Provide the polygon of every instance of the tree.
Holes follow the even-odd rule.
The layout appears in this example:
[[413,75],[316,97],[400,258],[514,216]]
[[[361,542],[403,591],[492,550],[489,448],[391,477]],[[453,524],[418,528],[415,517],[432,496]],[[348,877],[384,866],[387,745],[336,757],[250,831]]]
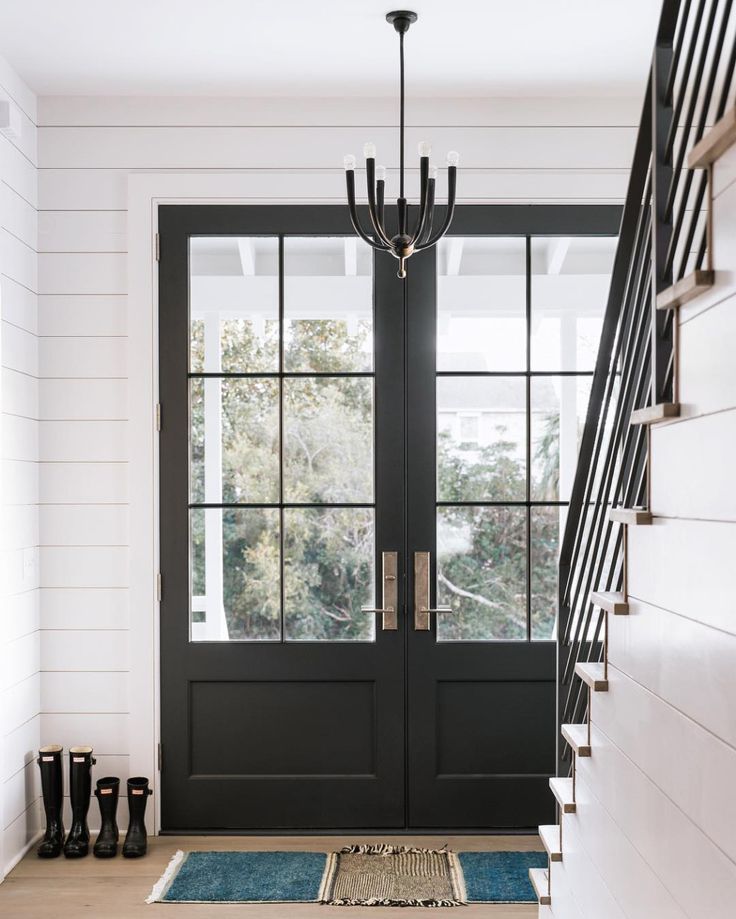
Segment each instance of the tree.
[[[295,640],[350,640],[371,638],[374,621],[359,610],[373,599],[375,555],[373,510],[360,508],[231,508],[223,511],[223,572],[226,615],[231,639],[279,639],[281,635],[281,553],[283,548],[284,637]],[[372,502],[373,383],[367,378],[286,377],[281,384],[274,378],[232,378],[222,381],[222,441],[223,501],[237,503],[278,504],[281,488],[286,504]],[[441,639],[513,639],[526,637],[526,509],[511,507],[442,507],[438,520],[438,600],[454,607],[456,615],[439,617]],[[512,443],[501,440],[485,448],[457,445],[444,433],[438,440],[438,485],[444,501],[464,500],[467,495],[499,495],[516,500],[525,493],[524,469],[514,455]],[[334,372],[367,369],[371,328],[361,323],[351,335],[343,322],[305,320],[286,324],[283,361],[287,370]],[[556,611],[556,508],[533,511],[533,614],[540,638],[550,634]],[[252,322],[233,320],[221,324],[222,366],[228,370],[275,370],[274,354],[278,355],[278,326],[268,323],[259,337]],[[204,496],[204,386],[201,379],[191,380],[192,501],[201,502]],[[192,511],[192,592],[204,593],[204,511]],[[551,433],[540,442],[546,486],[553,478],[558,445]],[[192,367],[202,369],[203,342],[200,328],[193,324]],[[279,443],[279,386],[283,387],[283,445]],[[279,458],[283,451],[283,484],[279,480]]]

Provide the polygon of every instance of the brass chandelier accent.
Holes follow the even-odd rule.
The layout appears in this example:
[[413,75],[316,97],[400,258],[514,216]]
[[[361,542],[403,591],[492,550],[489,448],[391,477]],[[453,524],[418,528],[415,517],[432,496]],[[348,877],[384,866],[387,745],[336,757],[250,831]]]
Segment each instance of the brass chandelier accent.
[[386,18],[399,35],[400,55],[400,155],[399,196],[397,200],[397,232],[391,236],[385,221],[384,203],[386,171],[384,166],[376,166],[376,146],[370,142],[364,145],[368,206],[372,235],[364,230],[358,218],[355,196],[355,177],[356,157],[351,154],[345,156],[344,161],[346,176],[348,205],[352,224],[357,235],[375,249],[389,252],[399,260],[398,278],[406,278],[406,261],[413,254],[432,247],[447,233],[453,218],[456,195],[457,169],[460,154],[452,150],[447,154],[448,196],[445,217],[441,227],[433,232],[437,167],[430,165],[431,146],[425,142],[419,143],[420,171],[420,197],[418,217],[410,229],[409,205],[405,196],[405,171],[404,160],[405,138],[404,37],[413,22],[418,18],[415,12],[403,10],[387,13]]

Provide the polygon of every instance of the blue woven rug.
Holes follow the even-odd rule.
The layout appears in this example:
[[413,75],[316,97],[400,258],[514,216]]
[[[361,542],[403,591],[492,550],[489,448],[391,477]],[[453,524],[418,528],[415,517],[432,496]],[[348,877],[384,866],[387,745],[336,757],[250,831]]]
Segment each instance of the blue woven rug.
[[[177,852],[146,902],[179,903],[264,903],[317,902],[327,862],[326,853],[304,852]],[[537,902],[528,877],[528,868],[546,866],[546,852],[503,852],[459,852],[458,857],[463,873],[468,903],[514,903]]]

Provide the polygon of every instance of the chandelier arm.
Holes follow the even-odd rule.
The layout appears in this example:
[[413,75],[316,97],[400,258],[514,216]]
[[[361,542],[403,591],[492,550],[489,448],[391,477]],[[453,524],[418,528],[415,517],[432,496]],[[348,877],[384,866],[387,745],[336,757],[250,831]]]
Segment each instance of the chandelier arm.
[[385,211],[384,207],[385,191],[385,180],[381,179],[376,182],[376,194],[377,200],[376,207],[377,217],[381,226],[385,227]]
[[420,159],[420,208],[416,226],[413,234],[411,234],[412,240],[412,245],[416,244],[421,236],[421,231],[426,219],[428,186],[429,178],[429,157],[422,156]]
[[425,192],[422,199],[422,205],[419,219],[414,236],[413,243],[415,247],[421,245],[431,234],[434,214],[435,192],[435,178],[427,179],[427,184]]
[[456,184],[457,168],[454,166],[448,166],[448,197],[446,215],[442,226],[429,240],[419,247],[419,251],[424,249],[433,247],[447,232],[453,219],[456,200]]
[[377,239],[384,243],[387,248],[392,248],[391,241],[386,233],[382,224],[378,217],[376,198],[375,165],[375,158],[369,157],[366,161],[367,191],[369,212],[370,220],[376,234]]
[[386,251],[387,247],[381,242],[377,242],[367,234],[366,234],[361,225],[358,217],[355,199],[355,178],[353,170],[346,170],[346,175],[347,193],[349,213],[352,225],[356,233],[362,240],[375,249]]

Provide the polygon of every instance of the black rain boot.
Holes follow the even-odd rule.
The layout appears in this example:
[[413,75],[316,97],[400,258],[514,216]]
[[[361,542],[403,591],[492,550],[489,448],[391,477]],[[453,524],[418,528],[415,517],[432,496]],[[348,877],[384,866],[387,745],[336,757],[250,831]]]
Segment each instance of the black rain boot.
[[64,855],[68,858],[79,858],[87,856],[89,849],[90,834],[87,822],[91,791],[91,767],[96,762],[92,754],[92,747],[70,747],[70,775],[69,779],[72,815],[72,824],[64,846]]
[[93,848],[93,855],[98,858],[113,858],[117,853],[119,834],[116,818],[116,812],[118,803],[120,779],[116,777],[105,777],[97,780],[94,794],[98,800],[101,816],[101,827]]
[[147,850],[147,836],[144,819],[147,797],[152,794],[148,779],[144,777],[129,778],[127,784],[129,812],[129,824],[122,851],[124,858],[134,858],[144,856]]
[[40,767],[43,803],[46,819],[46,829],[43,840],[37,851],[38,856],[42,858],[57,858],[61,853],[64,840],[64,830],[62,818],[63,795],[62,774],[62,747],[57,745],[40,747],[37,763]]

